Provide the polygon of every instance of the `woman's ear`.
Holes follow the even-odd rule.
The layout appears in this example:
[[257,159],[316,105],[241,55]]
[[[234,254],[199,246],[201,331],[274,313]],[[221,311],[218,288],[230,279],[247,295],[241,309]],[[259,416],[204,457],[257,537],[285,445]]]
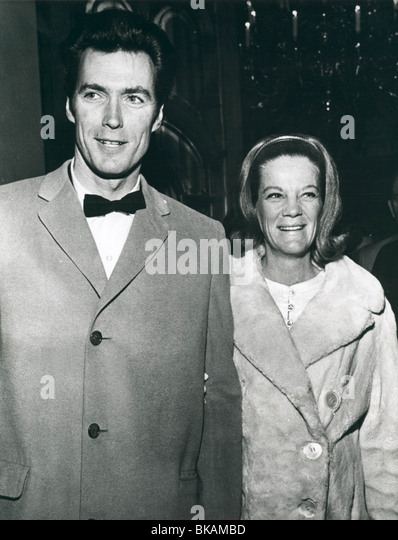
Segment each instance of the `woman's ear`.
[[259,244],[257,247],[257,252],[260,258],[262,259],[265,255],[266,252],[264,244]]

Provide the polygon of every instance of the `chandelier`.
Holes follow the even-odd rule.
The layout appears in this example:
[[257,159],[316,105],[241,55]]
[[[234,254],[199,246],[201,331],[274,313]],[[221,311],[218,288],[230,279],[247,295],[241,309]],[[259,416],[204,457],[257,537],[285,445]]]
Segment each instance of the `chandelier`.
[[242,16],[245,23],[241,30],[240,44],[245,92],[250,96],[251,108],[266,109],[275,114],[295,100],[306,106],[305,115],[316,115],[330,122],[336,111],[349,110],[351,114],[363,114],[379,105],[395,113],[398,107],[398,0],[338,1],[319,1],[279,0],[267,3],[260,0],[247,0],[242,5]]

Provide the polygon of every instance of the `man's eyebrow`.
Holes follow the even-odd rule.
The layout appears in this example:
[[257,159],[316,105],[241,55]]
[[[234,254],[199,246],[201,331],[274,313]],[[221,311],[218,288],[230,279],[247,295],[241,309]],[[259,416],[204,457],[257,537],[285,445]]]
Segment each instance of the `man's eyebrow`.
[[[148,90],[141,86],[137,86],[133,88],[125,88],[120,92],[124,95],[139,94],[143,95],[149,99],[152,99],[152,94]],[[95,83],[91,84],[86,83],[79,88],[78,93],[82,93],[88,90],[96,90],[105,93],[109,92],[107,89]]]
[[141,86],[139,86],[132,88],[128,88],[124,89],[122,93],[126,95],[127,94],[140,94],[152,99],[152,95],[148,90]]
[[81,93],[85,92],[87,90],[95,90],[103,92],[105,92],[106,94],[107,90],[105,88],[97,84],[93,83],[94,84],[83,84],[83,85],[79,87],[78,92]]

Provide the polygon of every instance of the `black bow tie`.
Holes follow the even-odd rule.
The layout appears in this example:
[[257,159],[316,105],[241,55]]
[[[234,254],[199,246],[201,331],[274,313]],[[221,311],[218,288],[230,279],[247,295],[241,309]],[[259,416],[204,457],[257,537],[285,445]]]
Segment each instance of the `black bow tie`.
[[141,190],[129,194],[119,200],[111,201],[98,195],[85,195],[84,202],[84,212],[86,217],[92,217],[103,216],[112,212],[122,212],[130,214],[135,214],[135,211],[146,208],[145,200]]

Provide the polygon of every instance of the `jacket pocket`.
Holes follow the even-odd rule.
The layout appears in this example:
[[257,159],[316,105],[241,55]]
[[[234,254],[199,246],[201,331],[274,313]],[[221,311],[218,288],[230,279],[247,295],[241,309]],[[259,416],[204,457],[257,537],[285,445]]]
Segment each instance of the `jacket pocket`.
[[28,467],[18,464],[0,460],[0,498],[17,499],[21,497],[24,487],[29,470]]

